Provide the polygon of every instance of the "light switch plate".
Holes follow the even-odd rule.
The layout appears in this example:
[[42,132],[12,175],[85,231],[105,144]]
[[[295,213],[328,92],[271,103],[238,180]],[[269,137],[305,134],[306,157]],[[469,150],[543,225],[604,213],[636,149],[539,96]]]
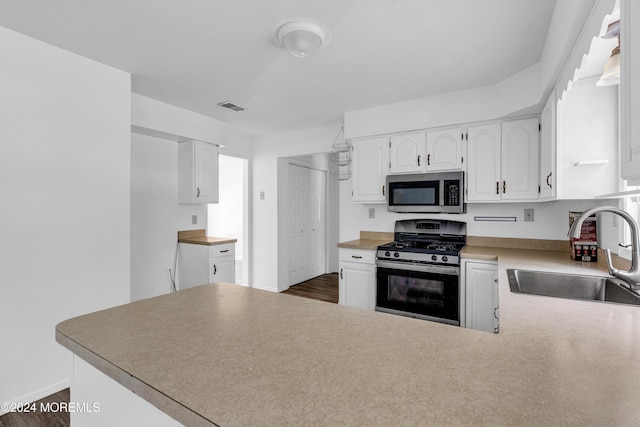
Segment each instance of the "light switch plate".
[[198,216],[196,215],[192,215],[192,224],[197,224],[198,218]]
[[368,210],[368,214],[369,218],[374,218],[375,216],[375,208],[369,208]]

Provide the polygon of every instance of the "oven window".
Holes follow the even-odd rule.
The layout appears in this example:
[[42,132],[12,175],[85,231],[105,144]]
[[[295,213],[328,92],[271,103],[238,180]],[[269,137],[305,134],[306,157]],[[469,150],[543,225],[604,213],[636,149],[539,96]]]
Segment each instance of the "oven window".
[[389,276],[388,285],[388,297],[389,301],[417,304],[436,305],[442,307],[444,290],[445,283],[443,281],[400,276]]
[[447,319],[454,322],[459,322],[459,275],[443,274],[431,271],[414,271],[382,267],[378,266],[376,270],[377,281],[376,300],[376,307],[411,314],[411,313],[439,319]]

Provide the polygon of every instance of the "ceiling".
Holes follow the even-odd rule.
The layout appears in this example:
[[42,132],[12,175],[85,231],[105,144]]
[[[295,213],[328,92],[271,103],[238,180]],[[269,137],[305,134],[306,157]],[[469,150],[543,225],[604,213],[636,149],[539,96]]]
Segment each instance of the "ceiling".
[[[467,89],[497,83],[539,61],[556,0],[234,0],[183,0],[179,1],[137,0],[22,0],[0,2],[0,25],[132,74],[132,92],[226,121],[243,135],[257,136],[307,128],[340,121],[345,112]],[[282,20],[294,16],[308,17],[323,22],[333,34],[329,45],[310,58],[298,59],[277,46],[272,36],[273,27]],[[231,101],[248,109],[236,114],[216,105],[223,101]]]

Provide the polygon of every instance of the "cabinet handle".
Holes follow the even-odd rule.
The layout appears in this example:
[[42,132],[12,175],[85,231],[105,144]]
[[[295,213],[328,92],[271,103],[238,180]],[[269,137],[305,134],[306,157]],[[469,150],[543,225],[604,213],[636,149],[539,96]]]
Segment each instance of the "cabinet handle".
[[506,193],[506,180],[503,180],[503,194]]
[[430,154],[428,154],[427,157],[427,166],[430,166]]
[[220,253],[226,253],[230,251],[227,249],[225,250],[220,250]]
[[214,275],[217,274],[217,269],[216,265],[212,266],[214,267]]
[[547,175],[546,180],[546,184],[550,187],[548,188],[552,188],[552,184],[549,181],[550,177],[552,176],[552,172],[551,172]]
[[343,270],[341,267],[340,272],[340,279],[343,279]]
[[496,193],[497,195],[501,194],[499,192],[499,183],[497,180],[496,185]]
[[196,197],[199,197],[200,195],[200,190],[198,186],[197,189]]
[[382,195],[385,196],[385,185],[383,185],[382,188]]
[[422,156],[418,155],[417,158],[417,165],[420,166],[420,157]]
[[352,258],[357,259],[362,259],[362,256],[352,255]]

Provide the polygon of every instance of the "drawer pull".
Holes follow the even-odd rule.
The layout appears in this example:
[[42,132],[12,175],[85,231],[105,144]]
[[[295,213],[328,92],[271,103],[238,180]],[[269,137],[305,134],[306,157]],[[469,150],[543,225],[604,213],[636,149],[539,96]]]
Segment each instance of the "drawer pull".
[[352,255],[352,258],[357,259],[362,259],[362,256]]
[[229,249],[224,249],[226,250],[220,250],[220,253],[224,253],[229,252]]

